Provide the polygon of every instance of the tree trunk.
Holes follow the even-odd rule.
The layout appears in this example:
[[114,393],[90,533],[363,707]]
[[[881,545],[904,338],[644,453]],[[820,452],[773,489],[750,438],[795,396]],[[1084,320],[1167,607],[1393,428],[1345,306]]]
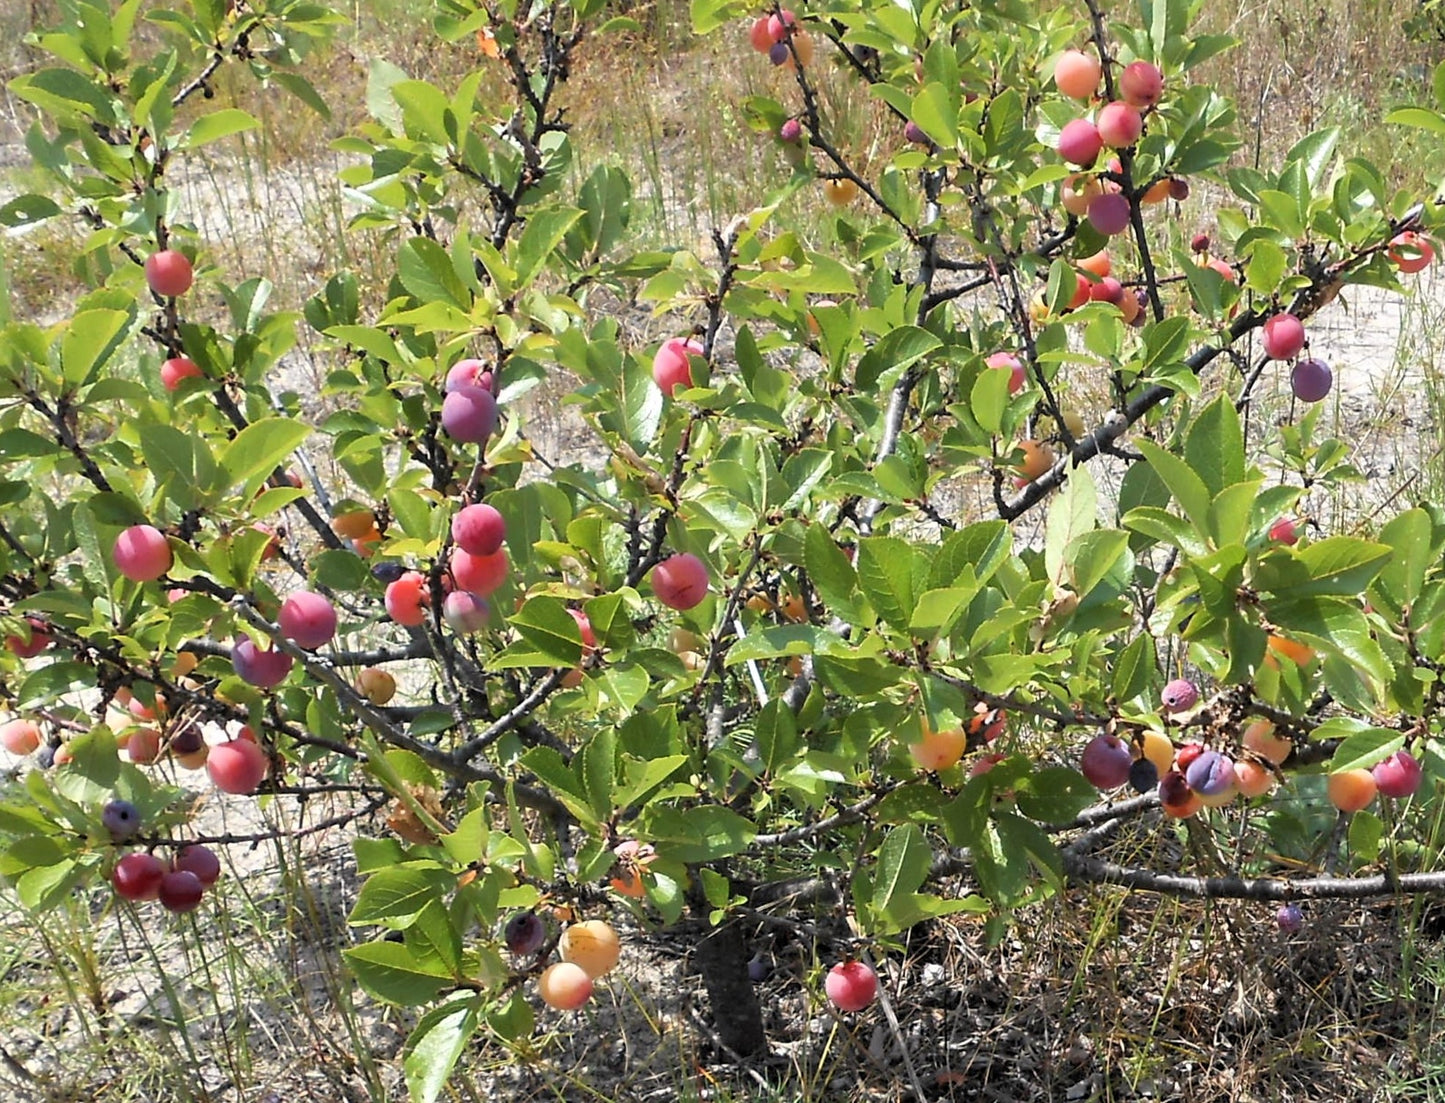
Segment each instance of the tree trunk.
[[[722,1043],[739,1055],[746,1056],[762,1051],[766,1043],[760,1006],[748,972],[749,952],[737,922],[725,922],[722,926],[707,931],[696,946],[695,960],[708,993],[713,1024]],[[705,900],[692,900],[692,911],[706,923],[710,908]]]

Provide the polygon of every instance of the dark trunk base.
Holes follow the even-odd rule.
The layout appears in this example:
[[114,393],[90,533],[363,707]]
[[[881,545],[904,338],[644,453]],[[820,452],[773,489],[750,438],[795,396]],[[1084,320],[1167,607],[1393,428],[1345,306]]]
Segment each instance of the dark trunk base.
[[697,945],[694,956],[709,996],[713,1024],[722,1043],[739,1055],[745,1056],[760,1052],[766,1045],[760,1005],[748,973],[749,950],[736,923],[727,923],[705,933]]

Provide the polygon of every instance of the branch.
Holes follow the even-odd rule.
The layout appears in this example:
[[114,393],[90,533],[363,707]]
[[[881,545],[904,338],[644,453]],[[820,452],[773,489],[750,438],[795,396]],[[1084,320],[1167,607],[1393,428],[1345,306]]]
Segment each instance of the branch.
[[1078,855],[1065,850],[1062,854],[1065,875],[1078,882],[1113,884],[1168,895],[1218,899],[1230,898],[1264,901],[1284,901],[1302,899],[1360,899],[1390,895],[1416,895],[1445,893],[1445,872],[1411,873],[1395,876],[1384,874],[1364,877],[1248,878],[1235,875],[1207,877],[1196,877],[1159,872]]

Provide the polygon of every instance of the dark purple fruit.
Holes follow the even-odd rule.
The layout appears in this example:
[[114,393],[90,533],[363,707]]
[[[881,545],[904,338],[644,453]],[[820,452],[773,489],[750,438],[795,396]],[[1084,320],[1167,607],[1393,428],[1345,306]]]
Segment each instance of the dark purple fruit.
[[1132,757],[1128,748],[1118,737],[1111,734],[1101,733],[1086,746],[1081,759],[1081,771],[1087,780],[1101,790],[1110,790],[1123,785],[1131,776]]
[[173,869],[192,872],[200,880],[203,886],[209,887],[215,884],[221,874],[221,863],[216,854],[207,847],[199,844],[192,844],[184,847],[177,853],[173,861]]
[[204,886],[195,874],[187,870],[166,872],[161,878],[158,894],[162,906],[175,913],[188,912],[195,909],[200,903],[204,893]]
[[760,983],[766,980],[772,969],[771,961],[763,954],[759,953],[750,959],[747,966],[749,979],[754,983]]
[[1158,792],[1160,801],[1166,810],[1173,808],[1181,808],[1188,805],[1194,796],[1183,774],[1176,770],[1171,770],[1160,779]]
[[1150,759],[1140,758],[1132,763],[1129,774],[1129,784],[1137,793],[1146,793],[1155,789],[1160,781],[1157,767]]
[[534,912],[517,913],[509,919],[504,930],[504,940],[508,950],[514,955],[525,956],[535,953],[541,948],[546,939],[546,926],[542,919]]
[[769,59],[773,65],[780,66],[786,63],[789,59],[791,55],[789,48],[785,42],[777,42],[769,50]]
[[404,564],[394,561],[378,562],[372,566],[371,572],[375,578],[384,583],[389,584],[398,580],[408,571]]
[[189,725],[172,736],[169,746],[171,753],[175,755],[192,754],[200,751],[205,744],[201,731],[195,725]]
[[1323,400],[1332,390],[1332,373],[1330,367],[1324,361],[1317,358],[1310,358],[1298,362],[1291,371],[1291,385],[1294,393],[1301,401],[1311,403]]
[[131,839],[139,830],[141,822],[139,810],[133,803],[123,800],[112,800],[106,804],[102,812],[102,823],[115,842],[122,842]]
[[1301,930],[1304,918],[1301,909],[1293,903],[1288,903],[1281,906],[1276,913],[1276,918],[1279,929],[1286,934],[1294,934]]

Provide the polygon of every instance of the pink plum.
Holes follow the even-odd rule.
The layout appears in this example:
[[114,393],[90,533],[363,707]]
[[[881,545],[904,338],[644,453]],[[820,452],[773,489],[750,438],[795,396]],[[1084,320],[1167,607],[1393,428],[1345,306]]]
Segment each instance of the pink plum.
[[879,985],[877,975],[871,967],[861,961],[848,961],[834,965],[825,979],[825,992],[829,1000],[840,1010],[846,1012],[858,1012],[869,1006],[877,997]]
[[1385,796],[1400,799],[1413,795],[1419,788],[1422,778],[1421,764],[1407,751],[1399,750],[1375,765],[1372,771],[1379,793]]
[[165,249],[152,254],[145,262],[145,275],[149,287],[157,295],[165,297],[179,296],[187,292],[193,284],[193,268],[191,262],[184,254],[172,249]]
[[498,414],[496,400],[490,391],[477,386],[463,385],[447,394],[443,402],[441,417],[443,428],[450,437],[462,443],[475,444],[485,444],[497,428]]
[[509,568],[509,562],[505,548],[490,555],[475,555],[461,548],[453,548],[450,560],[451,573],[457,587],[485,597],[496,591],[506,580]]
[[148,523],[127,528],[117,538],[113,547],[112,557],[116,567],[122,575],[133,581],[143,582],[157,580],[170,569],[173,559],[167,537]]
[[206,770],[215,787],[223,792],[234,794],[253,794],[267,774],[269,764],[265,753],[255,742],[239,737],[211,748],[206,761]]
[[291,594],[285,600],[280,611],[279,622],[283,636],[294,641],[300,648],[313,649],[323,646],[334,637],[337,627],[337,613],[331,602],[322,595],[302,589]]
[[695,607],[705,598],[708,588],[708,574],[706,566],[700,558],[689,553],[681,553],[664,560],[654,567],[651,579],[653,590],[659,601],[675,610],[684,611]]
[[1062,128],[1056,149],[1065,161],[1083,167],[1091,166],[1097,158],[1103,146],[1103,141],[1094,123],[1086,119],[1081,118],[1070,121]]
[[666,396],[672,397],[678,388],[687,389],[693,385],[690,356],[703,356],[703,346],[697,340],[678,338],[673,338],[663,342],[655,354],[653,362],[653,379]]
[[1272,315],[1264,324],[1262,334],[1262,343],[1265,354],[1271,359],[1282,360],[1294,358],[1303,349],[1305,342],[1305,330],[1299,318],[1288,312]]
[[236,641],[232,651],[232,662],[237,675],[247,682],[259,688],[272,688],[284,680],[292,668],[293,658],[286,652],[270,648],[262,650],[249,637],[243,636]]
[[472,555],[487,556],[494,554],[501,548],[505,537],[505,521],[501,513],[493,506],[483,503],[467,505],[454,516],[451,526],[452,538],[456,545]]
[[488,602],[481,596],[466,590],[457,590],[446,595],[443,601],[442,615],[447,624],[459,634],[471,634],[479,631],[487,625],[490,611]]
[[1119,79],[1119,91],[1124,102],[1138,109],[1142,109],[1153,106],[1161,98],[1163,87],[1163,73],[1154,65],[1145,61],[1135,61],[1125,67]]

